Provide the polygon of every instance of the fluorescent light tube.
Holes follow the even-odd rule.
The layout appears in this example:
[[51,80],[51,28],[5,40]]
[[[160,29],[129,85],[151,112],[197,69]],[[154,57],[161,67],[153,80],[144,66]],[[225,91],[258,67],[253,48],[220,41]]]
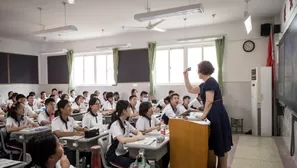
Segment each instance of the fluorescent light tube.
[[67,3],[70,4],[75,4],[75,0],[67,0]]
[[134,19],[140,22],[154,20],[159,19],[163,19],[171,17],[182,16],[186,16],[193,15],[199,13],[203,13],[204,11],[202,3],[198,3],[200,4],[196,4],[185,6],[180,7],[165,9],[164,10],[152,11],[148,12],[134,15]]
[[222,38],[224,36],[207,36],[203,37],[196,37],[190,38],[178,39],[177,42],[180,43],[194,43],[207,42],[214,41],[214,40]]
[[62,34],[78,31],[77,27],[76,27],[73,25],[68,25],[66,26],[60,27],[49,29],[39,31],[32,33],[33,36],[44,37],[56,34],[56,35],[61,34]]
[[106,49],[121,48],[127,48],[131,47],[131,44],[129,43],[125,44],[108,45],[98,46],[95,48],[100,49]]
[[55,55],[62,54],[66,54],[68,50],[66,49],[63,49],[59,50],[53,51],[41,52],[38,54],[42,55]]
[[252,28],[251,16],[250,14],[244,22],[247,33],[248,34],[251,32]]

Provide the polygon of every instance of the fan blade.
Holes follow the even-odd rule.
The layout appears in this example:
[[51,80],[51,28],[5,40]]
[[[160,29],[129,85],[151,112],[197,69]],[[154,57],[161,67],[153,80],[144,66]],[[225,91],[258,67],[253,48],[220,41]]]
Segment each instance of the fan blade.
[[160,32],[166,32],[167,30],[156,27],[155,27],[150,30],[152,30]]
[[132,26],[131,27],[129,26],[130,27],[123,26],[124,30],[126,28],[147,28],[145,27],[141,27],[139,26],[140,27],[134,26],[136,27]]
[[165,19],[161,20],[153,24],[151,24],[151,21],[149,25],[149,26],[153,28],[160,24],[164,21],[164,20]]

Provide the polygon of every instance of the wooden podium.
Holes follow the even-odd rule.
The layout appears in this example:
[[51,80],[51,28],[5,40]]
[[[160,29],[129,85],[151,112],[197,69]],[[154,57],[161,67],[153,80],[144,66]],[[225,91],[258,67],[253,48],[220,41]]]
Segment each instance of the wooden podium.
[[179,119],[170,119],[169,123],[170,135],[170,168],[207,168],[208,150],[209,124],[199,124],[199,122],[196,122]]

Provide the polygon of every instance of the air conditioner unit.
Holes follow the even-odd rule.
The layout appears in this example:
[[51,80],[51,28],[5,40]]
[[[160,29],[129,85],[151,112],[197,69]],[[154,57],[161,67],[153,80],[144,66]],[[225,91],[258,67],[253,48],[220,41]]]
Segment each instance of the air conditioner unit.
[[107,49],[105,50],[116,48],[127,48],[131,47],[131,44],[129,43],[125,44],[123,44],[109,45],[97,46],[96,48],[100,50],[102,50]]
[[204,11],[202,3],[198,3],[200,4],[196,4],[185,6],[172,8],[161,10],[155,11],[151,11],[144,13],[134,15],[134,19],[140,22],[146,21],[150,21],[152,20],[170,18],[168,17],[186,16],[193,15],[199,13],[203,13]]
[[44,37],[52,35],[56,35],[68,33],[78,31],[77,27],[76,27],[73,25],[68,25],[66,26],[60,27],[49,29],[39,31],[35,32],[32,33],[33,36]]
[[272,68],[270,67],[256,67],[258,68],[253,68],[251,71],[251,102],[252,110],[251,108],[252,118],[252,134],[258,136],[272,136],[272,102]]
[[53,55],[66,54],[68,50],[66,49],[61,49],[59,50],[51,51],[39,52],[39,54],[43,56],[44,55]]

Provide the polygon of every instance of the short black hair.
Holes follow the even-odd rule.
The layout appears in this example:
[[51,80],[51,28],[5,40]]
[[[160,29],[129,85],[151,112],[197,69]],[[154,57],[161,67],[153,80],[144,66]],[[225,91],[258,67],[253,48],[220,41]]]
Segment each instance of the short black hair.
[[56,96],[51,94],[49,97],[51,98]]
[[45,105],[47,105],[52,102],[56,102],[55,101],[53,98],[49,98],[45,100]]
[[149,102],[142,102],[139,107],[139,115],[141,116],[145,116],[148,111],[152,106],[153,105]]
[[94,93],[90,95],[90,99],[98,97],[98,95]]
[[144,91],[142,91],[140,95],[140,96],[147,95],[148,95],[148,92]]
[[33,94],[29,94],[27,97],[28,100],[29,98],[30,97],[35,96]]
[[165,99],[164,97],[164,102],[168,101],[169,103],[170,101],[170,97],[168,95]]
[[43,91],[39,94],[42,95],[43,93],[47,93],[44,91]]
[[29,95],[34,95],[35,96],[36,95],[35,92],[30,92]]
[[187,99],[191,99],[191,97],[187,95],[183,97],[183,100]]
[[22,94],[18,94],[16,97],[16,99],[17,101],[22,98],[27,98]]
[[56,87],[55,89],[54,87],[52,90],[53,93],[53,91],[57,91]]
[[174,93],[170,95],[170,101],[174,96],[178,96],[179,98],[179,94],[175,93]]
[[71,93],[75,91],[75,90],[72,89],[70,92]]
[[58,94],[62,94],[64,92],[62,91],[58,91]]
[[203,61],[199,63],[198,66],[198,72],[204,75],[211,75],[213,74],[215,69],[214,68],[212,64],[210,63],[212,62],[207,61]]
[[83,91],[83,94],[90,93],[87,91]]
[[172,90],[169,90],[168,94],[170,95],[176,92]]
[[129,100],[133,99],[134,97],[138,98],[137,97],[136,95],[131,95],[129,98]]
[[113,98],[114,94],[111,92],[107,92],[106,95],[106,99]]

